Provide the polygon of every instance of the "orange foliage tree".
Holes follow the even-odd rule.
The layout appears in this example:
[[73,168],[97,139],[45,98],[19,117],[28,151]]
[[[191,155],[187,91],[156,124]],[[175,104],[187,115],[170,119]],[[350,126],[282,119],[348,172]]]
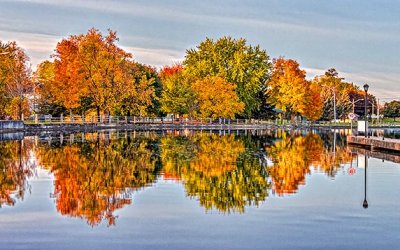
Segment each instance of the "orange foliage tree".
[[194,90],[198,104],[198,112],[200,116],[205,118],[209,117],[214,118],[234,118],[236,113],[237,114],[241,113],[244,109],[244,103],[240,101],[238,96],[235,91],[236,85],[229,83],[220,77],[205,77],[204,79],[198,80],[192,84],[192,89]]
[[118,99],[124,91],[130,80],[129,75],[125,69],[126,63],[133,55],[124,51],[115,44],[118,39],[115,32],[109,30],[108,36],[103,36],[100,31],[92,28],[85,35],[73,36],[63,40],[57,44],[55,59],[55,70],[56,98],[68,109],[79,108],[82,98],[88,98],[97,111],[98,116],[102,112],[109,114],[113,109]]
[[285,59],[281,57],[273,60],[273,68],[271,77],[268,83],[268,88],[267,93],[269,102],[275,105],[279,109],[286,113],[295,114],[304,114],[307,107],[306,103],[306,99],[308,86],[308,82],[305,78],[306,74],[305,71],[300,69],[298,64],[295,60],[289,59]]

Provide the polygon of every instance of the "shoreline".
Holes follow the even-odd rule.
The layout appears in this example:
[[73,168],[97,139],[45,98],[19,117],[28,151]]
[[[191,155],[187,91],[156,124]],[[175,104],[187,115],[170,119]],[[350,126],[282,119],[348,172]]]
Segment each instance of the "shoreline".
[[[186,130],[184,129],[193,130],[255,130],[272,129],[295,130],[303,129],[307,130],[312,129],[324,130],[339,129],[351,129],[351,125],[292,125],[288,124],[282,125],[262,123],[256,124],[196,124],[148,123],[124,124],[104,124],[88,123],[80,124],[76,123],[72,124],[68,123],[59,124],[61,123],[41,124],[28,124],[30,123],[13,128],[0,128],[0,134],[15,133],[20,132],[36,134],[42,132],[91,132],[101,130],[107,130],[111,129],[120,130],[167,130]],[[372,126],[368,129],[374,130],[379,129],[400,129],[400,126],[392,126],[385,125],[381,126]],[[352,129],[355,129],[354,125]]]

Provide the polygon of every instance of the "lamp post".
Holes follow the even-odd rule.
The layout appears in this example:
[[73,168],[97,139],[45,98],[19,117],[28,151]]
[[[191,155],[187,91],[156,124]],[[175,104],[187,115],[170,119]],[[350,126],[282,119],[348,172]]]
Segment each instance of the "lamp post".
[[367,96],[368,98],[367,94],[369,86],[370,85],[366,84],[363,86],[365,93],[364,105],[365,111],[365,128],[364,135],[365,133],[365,138],[367,138]]

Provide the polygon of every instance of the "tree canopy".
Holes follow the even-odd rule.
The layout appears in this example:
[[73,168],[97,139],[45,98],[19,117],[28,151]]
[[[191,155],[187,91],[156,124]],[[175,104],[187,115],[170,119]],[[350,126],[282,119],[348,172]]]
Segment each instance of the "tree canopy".
[[270,59],[265,50],[261,49],[260,46],[252,46],[246,44],[246,40],[242,38],[238,39],[234,39],[230,37],[223,37],[215,41],[209,38],[199,44],[196,49],[190,49],[186,51],[186,55],[183,64],[189,81],[193,82],[206,77],[214,76],[219,77],[236,86],[235,90],[238,96],[240,101],[244,103],[245,107],[241,113],[242,116],[249,118],[259,111],[261,107],[262,101],[258,98],[258,94],[262,91],[269,77],[271,66]]

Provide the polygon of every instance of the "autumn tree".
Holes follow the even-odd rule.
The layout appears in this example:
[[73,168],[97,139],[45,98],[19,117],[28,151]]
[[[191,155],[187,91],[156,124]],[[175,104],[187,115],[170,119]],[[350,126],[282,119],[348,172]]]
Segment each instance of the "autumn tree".
[[236,85],[226,82],[223,78],[219,77],[206,77],[193,83],[192,88],[194,92],[199,106],[198,108],[198,112],[201,117],[205,118],[209,117],[214,118],[234,118],[236,114],[241,113],[244,109],[244,103],[240,101],[235,91]]
[[285,59],[281,57],[273,60],[273,68],[270,80],[268,83],[268,88],[266,93],[268,97],[268,101],[287,114],[291,114],[293,119],[296,114],[304,115],[307,108],[313,108],[307,106],[307,101],[309,93],[309,82],[305,79],[306,75],[306,71],[301,70],[297,61],[290,59]]
[[[7,114],[10,115],[17,113],[12,117],[15,119],[23,119],[23,115],[29,114],[29,111],[25,112],[27,102],[26,95],[32,91],[31,72],[29,64],[29,59],[23,49],[17,46],[16,42],[2,43],[0,40],[0,96],[0,102],[3,106],[0,112],[0,116],[6,116],[6,111],[13,112]],[[7,106],[12,105],[12,108]]]
[[176,64],[172,66],[166,66],[162,69],[161,69],[159,74],[163,85],[163,90],[161,96],[161,110],[168,114],[181,115],[186,114],[193,113],[197,105],[195,102],[195,95],[192,89],[190,84],[187,80],[183,74],[183,66],[180,64]]
[[317,120],[322,116],[324,104],[321,97],[321,88],[320,86],[312,82],[308,84],[307,93],[305,102],[307,107],[302,114],[306,119],[312,122],[316,121]]
[[270,61],[266,51],[257,46],[246,45],[246,40],[242,38],[238,39],[234,39],[230,37],[223,37],[215,41],[209,38],[199,44],[196,49],[188,49],[183,63],[188,80],[193,83],[206,77],[214,76],[223,78],[227,82],[234,84],[236,86],[235,90],[240,100],[245,106],[240,115],[244,117],[250,118],[260,110],[262,102],[259,98],[259,93],[262,92],[269,75],[271,67]]
[[83,98],[89,99],[92,105],[96,109],[98,116],[102,112],[109,114],[113,111],[117,103],[130,79],[128,72],[125,67],[126,62],[131,58],[131,54],[124,51],[115,44],[118,40],[115,32],[110,30],[106,36],[103,36],[101,32],[93,28],[84,35],[72,36],[63,40],[57,44],[55,59],[55,80],[58,99],[67,109],[78,108]]
[[62,102],[60,102],[58,98],[60,93],[58,92],[57,85],[55,81],[55,63],[47,60],[45,60],[38,65],[36,71],[34,72],[33,79],[35,87],[35,94],[37,98],[36,102],[38,107],[38,112],[42,114],[50,114],[58,116],[65,111],[65,107],[64,107]]
[[338,73],[335,69],[331,68],[326,71],[324,75],[318,76],[313,79],[313,82],[321,87],[321,96],[324,103],[324,107],[323,112],[321,119],[324,120],[332,120],[334,117],[334,103],[336,106],[336,115],[337,119],[343,118],[350,112],[352,107],[349,95],[352,90],[352,84],[345,82],[343,78],[339,77]]
[[119,99],[116,103],[115,108],[115,113],[117,114],[131,116],[131,115],[140,116],[148,116],[159,113],[160,105],[158,100],[161,93],[161,83],[158,77],[156,70],[152,67],[135,62],[129,62],[131,61],[125,63],[126,70],[128,75],[127,81]]

